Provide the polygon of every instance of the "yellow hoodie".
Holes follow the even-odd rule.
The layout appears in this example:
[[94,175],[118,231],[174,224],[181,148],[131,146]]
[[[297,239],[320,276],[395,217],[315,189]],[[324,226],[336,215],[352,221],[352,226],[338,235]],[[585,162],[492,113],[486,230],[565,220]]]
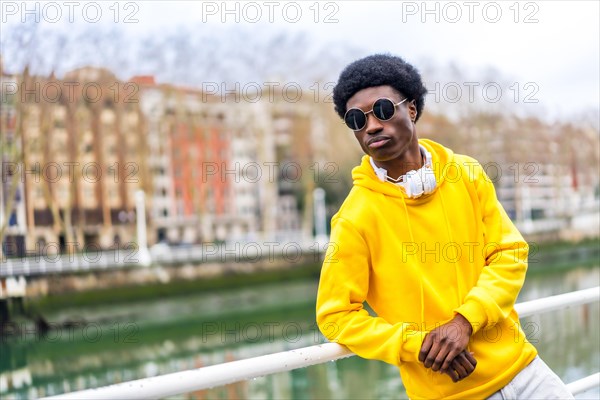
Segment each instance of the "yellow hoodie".
[[[317,322],[323,334],[330,340],[344,345],[361,357],[381,360],[399,367],[402,380],[411,399],[457,399],[486,398],[504,386],[536,356],[537,351],[526,339],[513,306],[524,281],[527,265],[528,246],[497,200],[494,187],[479,163],[470,157],[459,155],[432,141],[422,139],[418,142],[431,152],[437,187],[432,193],[416,199],[409,199],[399,186],[378,179],[366,155],[352,173],[354,185],[337,214],[333,217],[330,243],[322,268],[317,300]],[[473,330],[469,347],[478,362],[473,374],[454,384],[449,376],[427,369],[417,358],[426,333],[450,320],[459,312],[471,323]],[[377,315],[373,317],[363,306],[365,300]]]

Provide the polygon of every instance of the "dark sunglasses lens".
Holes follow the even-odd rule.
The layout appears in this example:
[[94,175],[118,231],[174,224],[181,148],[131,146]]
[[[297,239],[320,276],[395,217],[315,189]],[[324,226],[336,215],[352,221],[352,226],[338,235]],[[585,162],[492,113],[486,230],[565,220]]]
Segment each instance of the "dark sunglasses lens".
[[387,99],[378,99],[374,104],[373,108],[373,112],[376,117],[381,120],[388,120],[392,118],[394,114],[395,110],[394,104],[391,100]]
[[351,129],[355,131],[361,130],[365,126],[366,122],[366,118],[365,113],[358,109],[351,109],[346,112],[345,118],[345,122],[347,126]]

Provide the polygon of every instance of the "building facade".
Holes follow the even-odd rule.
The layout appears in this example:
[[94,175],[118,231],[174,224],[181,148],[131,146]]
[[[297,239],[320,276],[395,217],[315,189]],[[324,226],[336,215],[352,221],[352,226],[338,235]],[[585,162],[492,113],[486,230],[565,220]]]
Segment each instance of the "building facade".
[[92,68],[82,68],[69,73],[63,78],[30,76],[26,73],[18,78],[18,90],[14,95],[18,104],[18,122],[14,135],[21,142],[20,155],[22,165],[20,177],[24,191],[26,230],[25,245],[29,253],[48,253],[81,251],[87,249],[114,248],[135,241],[135,210],[134,193],[138,190],[147,190],[151,183],[148,179],[146,142],[144,137],[145,127],[134,92],[107,70]]
[[18,99],[14,94],[19,85],[18,77],[4,73],[1,58],[0,61],[0,160],[2,164],[1,172],[2,180],[0,184],[0,238],[0,256],[25,255],[25,240],[27,232],[24,183],[21,172],[24,168],[22,157],[22,142],[17,134],[18,115],[19,107]]

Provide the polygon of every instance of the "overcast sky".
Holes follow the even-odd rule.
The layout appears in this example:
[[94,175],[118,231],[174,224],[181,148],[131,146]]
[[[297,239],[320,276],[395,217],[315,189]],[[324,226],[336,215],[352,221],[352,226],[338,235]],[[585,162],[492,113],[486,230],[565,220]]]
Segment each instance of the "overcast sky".
[[[493,67],[518,84],[510,91],[503,87],[505,95],[515,96],[517,88],[521,102],[528,95],[549,113],[561,115],[587,108],[599,109],[600,63],[600,18],[599,1],[558,1],[440,2],[402,1],[360,1],[320,2],[316,8],[314,1],[301,3],[302,17],[294,24],[296,7],[280,2],[270,8],[266,2],[256,2],[259,8],[238,3],[240,24],[252,25],[249,20],[258,19],[255,10],[260,9],[262,14],[257,24],[268,24],[271,15],[275,25],[292,30],[309,30],[319,37],[332,42],[348,41],[370,52],[392,52],[414,62],[427,58],[441,65],[451,62],[473,70]],[[150,23],[139,27],[169,25],[175,20],[211,24],[235,24],[235,3],[228,5],[233,14],[228,14],[220,2],[204,2],[204,5],[186,2],[164,3],[154,5],[147,10]],[[481,86],[473,88],[475,95],[484,95],[477,90],[487,83],[481,81]],[[495,96],[490,87],[489,98]],[[147,17],[140,11],[140,20]],[[470,88],[460,83],[466,92]],[[524,87],[529,82],[536,84]]]
[[[451,62],[465,69],[468,78],[470,71],[483,71],[492,67],[516,84],[512,89],[503,88],[503,95],[515,96],[518,89],[520,103],[528,96],[539,102],[536,106],[553,115],[565,117],[580,110],[600,108],[600,10],[598,1],[459,1],[455,2],[389,1],[286,2],[280,1],[226,2],[177,1],[139,1],[102,4],[102,15],[97,24],[119,23],[132,35],[150,32],[160,33],[184,24],[205,28],[240,24],[261,31],[270,27],[293,31],[307,31],[320,42],[337,43],[346,42],[364,50],[357,58],[373,52],[389,52],[399,55],[419,66],[419,61],[427,59],[438,65],[446,65]],[[21,2],[4,2],[2,8],[5,27],[24,18]],[[72,9],[72,18],[79,23],[85,15],[89,22],[95,15],[94,7],[83,8],[86,2],[78,2],[78,8]],[[56,2],[62,13],[55,26],[69,26],[66,2]],[[55,9],[42,9],[44,3],[38,3],[42,23],[54,18]],[[475,95],[482,96],[483,81],[473,88]],[[27,6],[34,10],[36,2],[29,2]],[[457,82],[464,88],[466,97],[469,87]],[[133,23],[124,23],[127,18]],[[487,95],[495,96],[491,90]]]

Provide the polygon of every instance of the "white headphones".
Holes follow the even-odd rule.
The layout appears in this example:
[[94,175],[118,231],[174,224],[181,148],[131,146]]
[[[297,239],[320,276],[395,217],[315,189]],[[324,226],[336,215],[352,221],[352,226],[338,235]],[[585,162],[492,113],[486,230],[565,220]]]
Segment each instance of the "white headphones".
[[432,155],[421,145],[419,145],[421,153],[424,156],[425,160],[423,167],[418,170],[411,170],[397,179],[393,179],[387,175],[387,170],[376,166],[372,158],[369,159],[376,174],[381,181],[390,181],[403,188],[406,194],[410,198],[418,198],[424,194],[428,194],[434,191],[437,186],[436,178],[432,169]]

